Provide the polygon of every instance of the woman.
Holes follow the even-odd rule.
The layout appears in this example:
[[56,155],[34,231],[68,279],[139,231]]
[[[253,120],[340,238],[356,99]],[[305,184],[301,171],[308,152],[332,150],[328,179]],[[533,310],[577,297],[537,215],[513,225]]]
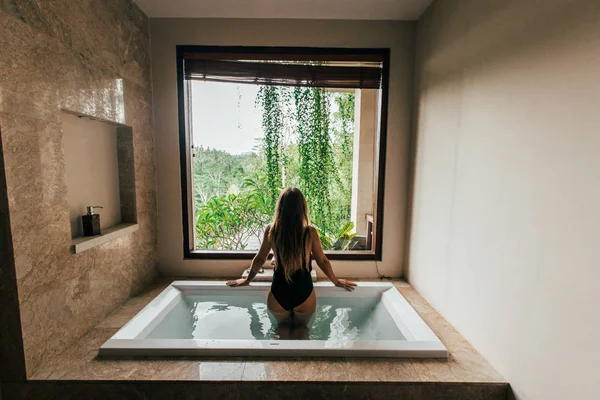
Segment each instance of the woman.
[[330,262],[324,254],[318,234],[315,228],[309,224],[308,209],[306,199],[298,188],[287,188],[282,191],[278,200],[273,223],[266,228],[260,250],[254,258],[250,272],[247,277],[227,282],[227,286],[234,287],[245,286],[249,284],[266,260],[272,248],[276,263],[271,288],[267,300],[268,309],[275,317],[280,324],[289,322],[295,325],[306,325],[309,321],[316,308],[316,297],[313,286],[311,275],[312,268],[311,259],[311,253],[320,268],[335,285],[350,291],[355,289],[356,283],[343,279],[337,279],[333,272]]

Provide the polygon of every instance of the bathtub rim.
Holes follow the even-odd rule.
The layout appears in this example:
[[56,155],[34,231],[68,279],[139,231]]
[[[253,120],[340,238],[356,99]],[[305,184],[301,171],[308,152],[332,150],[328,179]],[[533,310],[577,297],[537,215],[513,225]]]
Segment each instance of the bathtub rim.
[[381,300],[406,340],[379,341],[267,340],[250,340],[148,339],[144,338],[186,294],[207,294],[215,291],[234,290],[240,293],[267,294],[270,287],[270,282],[257,282],[245,287],[233,288],[225,287],[225,281],[178,280],[173,282],[152,300],[116,333],[100,347],[98,355],[102,357],[135,356],[192,356],[311,357],[374,357],[407,358],[447,358],[449,352],[434,333],[392,283],[388,282],[357,282],[356,291],[349,292],[335,287],[331,282],[319,282],[313,283],[318,296],[335,297],[373,297],[373,294],[381,295]]

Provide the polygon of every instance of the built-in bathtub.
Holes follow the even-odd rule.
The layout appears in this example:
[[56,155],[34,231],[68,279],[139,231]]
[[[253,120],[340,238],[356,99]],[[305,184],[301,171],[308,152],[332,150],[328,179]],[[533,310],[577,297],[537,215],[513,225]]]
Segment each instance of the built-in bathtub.
[[246,287],[228,288],[224,282],[206,281],[175,281],[162,292],[100,348],[99,356],[225,356],[398,357],[447,358],[447,349],[393,285],[389,283],[358,283],[356,290],[349,292],[324,282],[315,283],[318,307],[308,327],[288,328],[278,326],[264,303],[271,284],[258,282]]

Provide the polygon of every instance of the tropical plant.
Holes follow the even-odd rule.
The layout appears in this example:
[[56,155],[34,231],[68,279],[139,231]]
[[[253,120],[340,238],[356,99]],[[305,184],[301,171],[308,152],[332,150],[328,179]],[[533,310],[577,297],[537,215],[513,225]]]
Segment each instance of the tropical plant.
[[260,242],[264,228],[272,217],[274,210],[274,204],[271,198],[265,191],[265,181],[262,176],[257,175],[252,178],[247,178],[244,183],[244,190],[237,194],[230,193],[226,195],[212,198],[203,205],[199,207],[196,213],[196,247],[204,249],[244,250],[253,236]]
[[332,234],[317,227],[323,248],[327,250],[351,250],[356,244],[355,237],[357,233],[352,233],[354,226],[354,222],[350,221],[346,221],[336,233]]
[[196,218],[196,227],[197,245],[202,248],[216,248],[228,250],[244,250],[249,239],[254,233],[246,227],[253,221],[252,211],[246,196],[233,194],[229,194],[224,196],[216,197],[210,199],[197,211]]

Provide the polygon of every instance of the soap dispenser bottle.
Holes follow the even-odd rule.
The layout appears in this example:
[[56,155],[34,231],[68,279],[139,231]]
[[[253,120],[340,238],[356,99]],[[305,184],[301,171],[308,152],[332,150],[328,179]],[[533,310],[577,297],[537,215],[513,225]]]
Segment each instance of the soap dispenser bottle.
[[101,206],[86,206],[87,211],[86,215],[82,215],[82,220],[84,236],[95,236],[101,234],[100,225],[100,215],[94,213],[94,208],[104,208]]

